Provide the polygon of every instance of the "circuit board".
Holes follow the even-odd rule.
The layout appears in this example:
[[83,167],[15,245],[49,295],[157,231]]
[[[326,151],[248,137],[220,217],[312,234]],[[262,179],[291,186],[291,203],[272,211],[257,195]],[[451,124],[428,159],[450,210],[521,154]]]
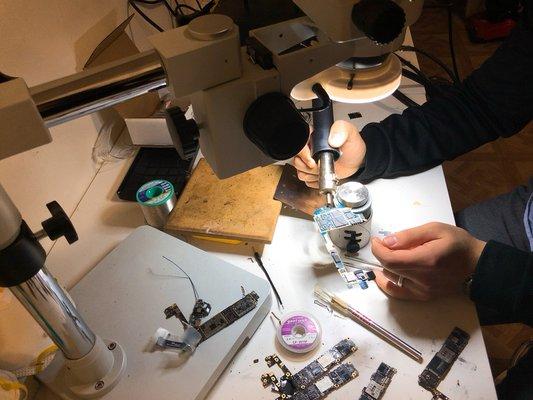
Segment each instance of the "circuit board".
[[362,214],[354,212],[351,208],[332,208],[324,207],[316,210],[313,216],[314,221],[318,227],[321,234],[327,233],[329,231],[343,228],[359,224],[366,222],[366,220]]
[[[323,377],[316,381],[315,383],[303,390],[295,393],[290,399],[293,400],[318,400],[326,397],[332,392],[336,390],[358,376],[358,372],[351,363],[343,363],[332,370]],[[282,397],[277,398],[282,400]]]
[[320,399],[328,395],[333,390],[357,376],[357,372],[352,364],[341,364],[342,368],[331,369],[340,363],[350,355],[356,351],[357,347],[353,341],[349,339],[343,339],[295,374],[292,374],[288,367],[282,361],[279,356],[275,354],[265,357],[265,361],[269,367],[276,365],[280,368],[283,374],[278,381],[274,374],[270,373],[266,373],[261,376],[261,381],[264,388],[271,386],[273,391],[279,394],[278,399],[282,400],[287,399],[298,399],[303,400]]
[[376,371],[371,377],[370,382],[363,390],[359,400],[378,400],[382,399],[382,398],[392,379],[392,378],[396,372],[396,369],[391,367],[386,364],[382,362]]
[[339,363],[357,350],[357,347],[353,341],[349,339],[343,339],[338,343],[302,369],[293,375],[292,380],[294,387],[300,390],[305,388],[318,379],[326,374],[327,371],[334,365]]
[[375,279],[375,274],[371,271],[364,271],[360,269],[349,271],[346,269],[347,263],[345,263],[338,252],[336,247],[331,240],[330,235],[326,232],[320,234],[324,240],[325,246],[332,258],[335,266],[339,274],[346,284],[348,288],[353,288],[353,284],[357,282],[361,289],[368,289],[368,281]]
[[434,398],[447,399],[447,397],[438,391],[437,387],[446,376],[455,361],[466,346],[470,338],[469,334],[459,328],[455,327],[446,340],[439,351],[435,355],[424,370],[419,376],[419,385],[432,393]]
[[202,336],[202,342],[214,335],[254,309],[256,307],[259,297],[256,293],[252,291],[239,300],[228,307],[205,322],[200,325],[198,329]]

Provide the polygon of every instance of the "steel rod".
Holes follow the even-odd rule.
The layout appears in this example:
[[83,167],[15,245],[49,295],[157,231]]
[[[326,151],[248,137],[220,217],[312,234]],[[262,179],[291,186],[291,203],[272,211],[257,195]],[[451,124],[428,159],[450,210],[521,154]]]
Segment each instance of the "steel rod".
[[14,295],[28,311],[63,353],[67,359],[76,360],[88,354],[93,347],[96,339],[95,335],[82,318],[65,292],[44,266],[37,274],[20,285],[9,288]]
[[162,88],[167,85],[166,76],[159,57],[155,51],[148,51],[114,62],[108,63],[53,81],[31,88],[30,92],[47,127],[52,127],[114,105],[155,90]]

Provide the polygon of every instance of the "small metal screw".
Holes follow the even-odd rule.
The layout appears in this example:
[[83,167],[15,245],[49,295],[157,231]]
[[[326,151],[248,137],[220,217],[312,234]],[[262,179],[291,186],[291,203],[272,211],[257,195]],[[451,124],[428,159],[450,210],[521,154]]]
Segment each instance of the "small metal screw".
[[98,390],[102,389],[104,386],[104,381],[100,380],[98,381],[97,381],[95,385],[95,389]]
[[112,342],[107,346],[109,350],[113,350],[115,349],[117,344],[114,342]]

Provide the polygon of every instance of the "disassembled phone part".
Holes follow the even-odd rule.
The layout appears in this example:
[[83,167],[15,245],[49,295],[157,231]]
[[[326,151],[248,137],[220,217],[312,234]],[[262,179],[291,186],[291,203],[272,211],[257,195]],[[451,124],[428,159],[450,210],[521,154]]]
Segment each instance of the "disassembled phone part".
[[327,371],[334,365],[339,363],[357,350],[357,347],[353,341],[349,339],[344,339],[321,355],[315,360],[298,372],[294,374],[292,380],[294,387],[300,390],[305,388],[318,379],[326,374]]
[[251,311],[256,307],[259,296],[253,291],[252,291],[219,313],[200,325],[198,329],[202,336],[202,341],[206,340],[220,331],[230,325]]
[[391,367],[386,364],[382,362],[375,373],[373,373],[371,377],[370,382],[363,390],[359,400],[378,400],[382,399],[382,398],[392,379],[392,378],[396,372],[396,369]]
[[353,288],[353,284],[357,283],[361,289],[368,289],[368,281],[376,279],[373,271],[364,271],[360,269],[355,269],[351,271],[347,270],[346,265],[340,255],[336,247],[333,243],[328,233],[321,232],[321,236],[323,237],[326,249],[330,254],[339,274],[346,284],[348,288]]
[[272,390],[280,395],[277,399],[298,399],[302,400],[313,399],[320,399],[326,396],[333,390],[357,376],[357,372],[351,363],[343,364],[333,370],[330,370],[357,350],[355,343],[349,339],[344,339],[295,374],[292,373],[276,354],[268,356],[264,359],[269,367],[276,365],[282,370],[283,376],[278,380],[274,374],[266,373],[261,376],[261,381],[264,387],[272,386]]
[[154,336],[155,346],[161,349],[169,349],[193,352],[199,344],[220,331],[230,325],[255,308],[257,304],[258,296],[254,291],[252,291],[204,323],[200,324],[202,317],[208,315],[211,309],[211,305],[199,298],[196,302],[188,322],[176,303],[163,310],[166,318],[176,317],[182,324],[184,328],[183,338],[172,334],[167,330],[161,327],[157,330]]
[[[316,400],[324,398],[332,392],[336,390],[358,376],[358,372],[351,363],[343,363],[331,371],[325,376],[317,381],[312,385],[303,390],[296,393],[289,399],[293,400]],[[283,399],[283,397],[279,397],[278,399]]]
[[437,387],[446,376],[455,361],[466,346],[470,338],[469,334],[459,328],[455,327],[442,346],[438,353],[436,353],[422,373],[419,376],[419,385],[433,394],[433,399],[449,400],[449,398],[436,389]]

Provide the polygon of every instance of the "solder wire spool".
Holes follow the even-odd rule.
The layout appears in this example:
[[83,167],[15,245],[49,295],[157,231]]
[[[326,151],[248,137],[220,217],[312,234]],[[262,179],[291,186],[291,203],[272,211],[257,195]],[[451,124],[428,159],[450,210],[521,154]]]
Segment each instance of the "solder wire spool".
[[163,228],[169,215],[176,203],[176,198],[174,188],[172,184],[165,180],[153,180],[142,185],[138,190],[136,194],[136,198],[143,212],[147,224],[156,228],[161,229]]
[[280,344],[286,349],[295,353],[306,353],[311,351],[317,347],[321,340],[322,330],[319,321],[309,313],[301,311],[296,311],[287,314],[282,317],[281,322],[277,330],[277,338]]

